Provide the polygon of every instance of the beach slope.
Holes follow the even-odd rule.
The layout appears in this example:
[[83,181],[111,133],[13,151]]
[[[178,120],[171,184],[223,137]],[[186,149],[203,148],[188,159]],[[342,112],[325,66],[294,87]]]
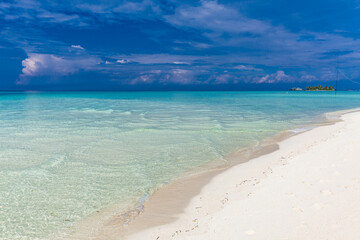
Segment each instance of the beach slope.
[[314,239],[337,239],[341,240],[354,239],[360,239],[360,112],[347,113],[341,117],[342,121],[332,125],[319,127],[287,139],[279,143],[279,150],[233,167],[214,177],[207,185],[203,187],[200,193],[192,198],[189,204],[182,213],[178,215],[176,220],[168,224],[149,228],[132,234],[125,238],[129,240],[196,239],[213,240],[251,239],[272,240],[289,239],[293,240]]

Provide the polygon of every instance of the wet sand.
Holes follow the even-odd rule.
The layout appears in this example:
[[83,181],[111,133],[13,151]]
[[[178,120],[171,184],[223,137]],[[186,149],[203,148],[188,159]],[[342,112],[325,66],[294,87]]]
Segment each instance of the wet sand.
[[215,176],[238,164],[244,163],[250,160],[272,152],[278,150],[277,142],[290,136],[295,135],[295,133],[285,132],[263,142],[261,147],[248,148],[239,150],[227,157],[227,164],[213,166],[212,162],[207,166],[202,166],[202,170],[195,170],[187,175],[179,178],[163,186],[158,190],[146,201],[142,207],[125,213],[118,211],[122,207],[112,206],[96,213],[86,219],[69,232],[59,236],[49,238],[56,239],[83,240],[87,239],[110,240],[125,239],[127,236],[145,229],[173,222],[177,220],[177,216],[183,212],[193,197],[199,194],[204,186],[210,182]]
[[[145,211],[120,233],[126,233],[126,239],[360,239],[360,230],[358,226],[360,222],[360,165],[358,161],[360,154],[360,112],[353,112],[342,116],[342,121],[332,125],[319,127],[279,142],[279,151],[271,145],[269,153],[230,168],[214,170],[211,176],[171,184],[155,194],[145,206]],[[194,197],[188,199],[189,194]]]

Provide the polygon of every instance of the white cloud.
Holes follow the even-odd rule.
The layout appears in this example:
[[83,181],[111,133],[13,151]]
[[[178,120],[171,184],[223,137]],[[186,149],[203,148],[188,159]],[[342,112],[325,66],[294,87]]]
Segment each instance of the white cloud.
[[116,61],[117,63],[124,64],[130,62],[128,60],[124,59],[120,59]]
[[[54,10],[56,9],[46,9],[46,5],[42,4],[41,1],[35,0],[15,0],[13,1],[9,1],[9,3],[0,3],[0,14],[3,13],[3,18],[8,20],[23,19],[34,21],[36,21],[39,23],[47,22],[50,23],[64,23],[72,25],[81,25],[81,23],[79,15],[72,13],[66,13],[59,11]],[[73,10],[68,12],[74,12]]]
[[288,75],[286,75],[284,71],[283,71],[280,70],[275,73],[271,74],[268,74],[262,77],[258,80],[257,79],[256,83],[271,83],[284,82],[288,82],[292,80],[292,78]]
[[22,65],[23,67],[18,84],[24,84],[28,82],[30,78],[34,77],[43,76],[65,76],[69,74],[74,73],[80,70],[85,70],[89,69],[99,63],[100,60],[98,58],[85,56],[81,57],[76,57],[72,58],[52,55],[53,54],[38,54],[32,53],[27,55],[29,57],[22,61]]
[[84,50],[84,48],[80,45],[71,45],[72,49],[73,48]]
[[76,7],[81,10],[83,11],[87,11],[95,13],[100,14],[108,13],[108,11],[107,7],[102,5],[90,4],[85,3],[83,4],[77,4]]
[[188,65],[190,64],[186,62],[176,61],[174,62],[173,63],[173,64],[180,65]]
[[269,29],[270,25],[262,21],[257,20],[248,18],[241,14],[236,10],[225,5],[219,4],[216,0],[212,1],[202,0],[200,6],[192,6],[184,5],[176,9],[175,14],[165,16],[165,18],[169,23],[180,26],[185,26],[197,28],[208,29],[217,32],[224,33],[222,32],[237,33],[246,32],[257,33],[261,33]]
[[[354,52],[342,57],[346,59],[346,63],[352,66],[356,63],[360,63],[360,55],[354,54],[360,51],[360,40],[349,37],[345,37],[339,34],[305,31],[296,32],[290,31],[283,26],[271,24],[271,22],[247,17],[242,11],[228,4],[214,0],[203,0],[196,6],[192,6],[187,4],[183,4],[178,7],[173,14],[164,16],[164,19],[171,24],[183,28],[192,28],[201,30],[204,36],[212,40],[212,45],[217,46],[225,46],[233,48],[235,52],[242,48],[256,51],[256,54],[245,54],[229,53],[227,57],[221,56],[221,61],[226,62],[228,58],[232,62],[241,62],[254,65],[259,64],[269,66],[295,67],[299,68],[306,66],[311,62],[311,65],[321,67],[334,63],[334,58],[324,58],[324,53],[341,50]],[[302,40],[304,36],[311,36],[311,41]],[[250,69],[243,68],[238,70],[245,70],[250,71]]]
[[170,81],[169,82],[181,84],[185,84],[196,83],[192,80],[194,80],[193,72],[191,70],[179,69],[173,69],[172,71],[171,69],[169,76],[162,81],[166,82]]
[[71,22],[79,20],[79,16],[77,15],[71,15],[60,13],[52,12],[45,10],[40,10],[37,16],[38,17],[49,22],[58,23]]
[[159,13],[160,11],[159,7],[151,0],[144,0],[140,2],[134,2],[128,1],[118,6],[113,9],[114,12],[127,13],[136,13],[144,11],[148,9],[151,10],[156,13]]
[[300,81],[306,82],[310,82],[313,81],[318,80],[318,78],[314,76],[309,74],[304,74],[306,75],[302,75],[300,78]]
[[156,82],[162,84],[196,84],[200,82],[196,81],[195,75],[193,71],[184,69],[170,69],[168,70],[152,70],[143,72],[137,77],[133,79],[130,83],[131,84],[144,83],[152,83]]
[[182,55],[159,54],[158,54],[134,54],[130,55],[120,56],[117,57],[121,58],[119,63],[123,63],[122,61],[139,63],[142,64],[185,64],[189,65],[193,62],[195,61],[208,59],[210,57],[204,56]]
[[239,70],[248,71],[263,71],[263,69],[252,67],[253,66],[238,65],[239,66],[235,66],[234,68]]
[[226,84],[230,82],[232,78],[233,79],[235,77],[229,74],[221,74],[217,76],[216,75],[214,82],[212,83],[217,84]]
[[180,44],[184,44],[192,46],[197,48],[204,49],[209,48],[213,45],[205,43],[204,43],[193,41],[185,41],[175,40],[174,43]]

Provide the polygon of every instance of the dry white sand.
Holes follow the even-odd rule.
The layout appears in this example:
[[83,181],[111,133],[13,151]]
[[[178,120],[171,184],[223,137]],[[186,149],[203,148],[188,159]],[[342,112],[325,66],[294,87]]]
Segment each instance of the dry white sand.
[[296,239],[307,240],[337,239],[341,240],[360,239],[360,112],[346,114],[341,117],[344,121],[328,126],[323,126],[287,139],[279,143],[280,149],[272,153],[254,159],[246,163],[235,166],[216,176],[204,187],[198,195],[193,197],[183,213],[177,215],[178,219],[168,224],[149,228],[128,236],[127,240],[160,240],[164,239],[229,240],[256,239],[267,240]]

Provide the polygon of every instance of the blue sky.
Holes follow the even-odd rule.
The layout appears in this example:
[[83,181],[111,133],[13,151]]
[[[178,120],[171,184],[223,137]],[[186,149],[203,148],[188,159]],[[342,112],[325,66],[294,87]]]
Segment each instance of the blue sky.
[[130,1],[112,0],[101,1],[87,0],[65,0],[61,1],[39,0],[1,0],[0,5],[0,69],[1,75],[0,90],[165,90],[169,89],[190,90],[263,90],[286,89],[293,86],[305,86],[313,84],[335,85],[337,57],[339,62],[339,89],[360,89],[360,73],[360,0],[327,1],[289,0],[207,1],[149,0]]

